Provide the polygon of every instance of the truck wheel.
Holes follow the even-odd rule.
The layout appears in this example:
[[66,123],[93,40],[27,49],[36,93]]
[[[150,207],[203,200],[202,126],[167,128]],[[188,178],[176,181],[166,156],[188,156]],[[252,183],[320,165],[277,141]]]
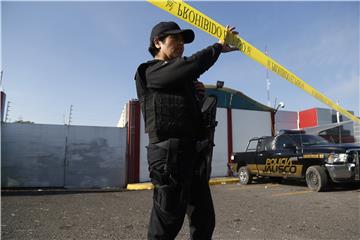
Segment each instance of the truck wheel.
[[251,183],[252,177],[249,170],[246,166],[243,166],[242,168],[241,166],[238,172],[239,174],[239,182],[241,185],[245,185]]
[[327,175],[325,171],[322,167],[318,166],[310,166],[306,171],[306,176],[305,174],[307,186],[313,191],[315,191],[320,192],[325,190],[328,184],[328,179]]

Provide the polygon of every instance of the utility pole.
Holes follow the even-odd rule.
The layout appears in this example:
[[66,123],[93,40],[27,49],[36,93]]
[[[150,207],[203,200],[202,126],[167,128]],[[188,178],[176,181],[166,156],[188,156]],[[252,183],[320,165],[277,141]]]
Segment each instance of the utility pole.
[[[270,94],[270,87],[271,83],[269,77],[269,71],[267,67],[266,69],[266,82],[267,98],[267,104],[270,108],[271,107]],[[268,55],[268,53],[267,46],[265,46],[265,53],[267,57]]]
[[69,117],[68,122],[68,126],[70,126],[72,119],[72,117],[73,105],[70,106]]
[[[339,123],[338,130],[339,143],[342,143],[342,128],[340,124],[340,114],[337,110],[336,114],[336,118],[338,125]],[[339,106],[339,101],[337,101],[337,105]]]
[[[67,131],[65,138],[65,146],[64,161],[63,178],[63,186],[66,187],[67,181],[67,177],[66,173],[68,165],[68,144],[69,140],[70,126],[72,119],[73,105],[70,105],[69,118],[68,120]],[[64,117],[64,124],[65,122],[65,115]]]
[[[337,124],[338,123],[340,123],[340,114],[337,110],[336,115]],[[337,101],[337,105],[339,106],[339,101]]]
[[1,72],[0,85],[0,90],[3,90],[3,69]]
[[9,122],[8,121],[9,117],[8,119],[10,108],[10,103],[12,102],[8,101],[7,104],[7,108],[5,118],[5,122]]

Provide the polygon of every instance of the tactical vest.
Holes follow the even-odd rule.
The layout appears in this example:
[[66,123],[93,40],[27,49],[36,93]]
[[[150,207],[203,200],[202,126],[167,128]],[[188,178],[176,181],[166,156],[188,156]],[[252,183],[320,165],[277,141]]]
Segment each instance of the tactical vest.
[[201,127],[201,115],[199,107],[196,104],[195,99],[191,99],[189,96],[185,96],[183,92],[157,89],[150,89],[146,87],[146,83],[145,74],[146,66],[144,66],[139,68],[137,78],[136,76],[138,96],[140,103],[145,124],[145,132],[149,134],[150,143],[152,143],[165,140],[169,138],[187,138],[200,139],[202,130]]

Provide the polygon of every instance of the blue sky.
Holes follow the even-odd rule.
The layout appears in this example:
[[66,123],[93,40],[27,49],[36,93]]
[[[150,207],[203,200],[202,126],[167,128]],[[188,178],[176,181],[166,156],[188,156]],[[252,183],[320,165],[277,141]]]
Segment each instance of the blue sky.
[[[137,65],[152,58],[147,51],[150,31],[153,25],[160,21],[177,21],[182,28],[192,28],[197,36],[192,44],[186,46],[185,55],[190,55],[194,52],[214,43],[216,39],[146,2],[1,2],[1,19],[2,35],[1,68],[4,72],[3,86],[11,105],[9,115],[11,122],[20,119],[32,121],[36,123],[61,124],[68,120],[69,108],[73,105],[73,125],[116,126],[125,103],[136,97],[135,84],[133,78]],[[359,2],[204,2],[196,1],[189,4],[223,25],[229,24],[237,27],[240,36],[262,51],[268,46],[269,55],[293,72],[309,84],[345,108],[353,111],[359,116],[359,35]],[[234,52],[221,55],[217,63],[199,79],[205,83],[212,84],[219,80],[224,81],[226,87],[236,89],[263,104],[267,104],[266,81],[266,69],[239,52]],[[328,107],[306,93],[271,72],[271,103],[282,101],[286,104],[284,110],[297,111],[315,107]]]

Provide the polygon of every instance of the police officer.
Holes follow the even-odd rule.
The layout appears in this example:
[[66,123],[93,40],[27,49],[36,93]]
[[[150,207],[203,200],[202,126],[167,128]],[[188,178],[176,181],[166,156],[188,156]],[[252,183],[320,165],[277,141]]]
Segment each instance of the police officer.
[[[149,51],[154,59],[140,65],[137,70],[135,78],[138,98],[140,102],[145,123],[145,130],[149,136],[149,144],[147,148],[147,155],[151,180],[154,185],[153,206],[151,213],[148,234],[148,239],[174,239],[182,227],[185,215],[188,215],[191,239],[211,239],[215,224],[215,214],[210,191],[204,168],[204,157],[198,147],[198,143],[203,140],[204,132],[201,115],[201,100],[204,95],[204,85],[196,79],[211,67],[216,61],[221,53],[233,51],[237,49],[220,42],[210,46],[188,57],[182,57],[184,45],[193,41],[195,36],[193,31],[189,29],[182,29],[174,22],[161,22],[154,26],[151,32]],[[228,31],[237,34],[234,29],[228,27]]]

